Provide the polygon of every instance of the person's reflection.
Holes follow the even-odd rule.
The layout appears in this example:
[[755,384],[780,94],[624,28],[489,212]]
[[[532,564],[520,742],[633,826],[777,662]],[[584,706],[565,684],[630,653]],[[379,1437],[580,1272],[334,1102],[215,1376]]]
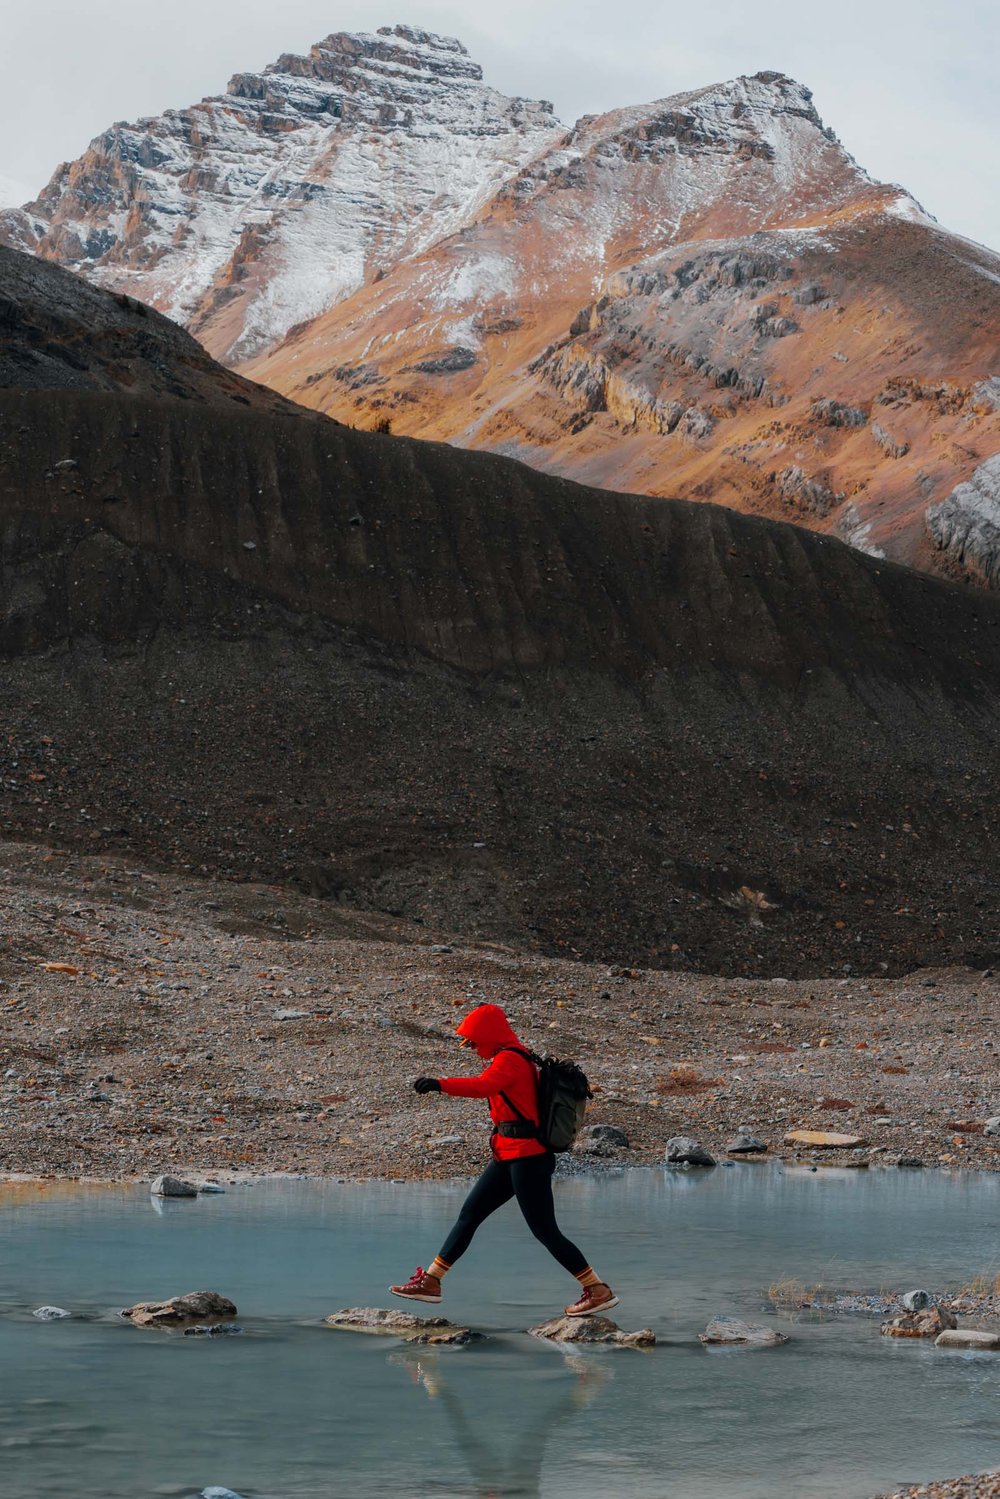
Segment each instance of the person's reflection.
[[457,1447],[471,1475],[477,1499],[498,1499],[502,1496],[519,1495],[540,1499],[542,1469],[548,1445],[557,1429],[575,1414],[585,1410],[612,1374],[598,1357],[564,1354],[564,1363],[570,1377],[559,1381],[548,1400],[542,1397],[550,1392],[547,1385],[534,1382],[526,1386],[527,1400],[524,1418],[517,1423],[515,1440],[508,1435],[493,1443],[484,1438],[488,1428],[479,1399],[471,1416],[458,1392],[447,1384],[438,1353],[405,1349],[389,1356],[389,1362],[405,1369],[410,1376],[444,1412]]

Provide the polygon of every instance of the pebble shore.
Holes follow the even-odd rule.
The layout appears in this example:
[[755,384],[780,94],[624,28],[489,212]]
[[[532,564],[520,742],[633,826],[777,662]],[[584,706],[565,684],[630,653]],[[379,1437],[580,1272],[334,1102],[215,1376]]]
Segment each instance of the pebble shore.
[[879,1499],[1000,1499],[1000,1470],[988,1473],[967,1476],[894,1491],[891,1495],[879,1496]]
[[[468,941],[273,887],[213,882],[19,844],[0,845],[0,893],[6,913],[0,957],[0,1174],[125,1179],[171,1172],[309,1173],[355,1178],[448,1178],[478,1171],[488,1148],[484,1109],[466,1101],[413,1094],[412,1078],[472,1071],[451,1034],[460,1015],[485,1000],[505,1006],[522,1038],[537,1049],[580,1060],[596,1088],[590,1118],[625,1130],[632,1148],[616,1157],[626,1164],[658,1164],[672,1135],[693,1136],[722,1159],[741,1124],[768,1144],[767,1156],[812,1164],[1000,1168],[1000,1139],[982,1131],[999,1109],[995,1027],[1000,981],[988,972],[925,969],[902,979],[836,975],[809,980],[738,979],[570,962]],[[851,1151],[822,1151],[782,1144],[797,1127],[847,1133],[866,1142]]]

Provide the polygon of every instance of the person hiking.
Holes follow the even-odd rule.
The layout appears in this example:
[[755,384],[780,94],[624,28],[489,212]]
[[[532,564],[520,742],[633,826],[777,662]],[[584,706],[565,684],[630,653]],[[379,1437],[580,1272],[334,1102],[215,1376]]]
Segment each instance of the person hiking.
[[477,1077],[417,1078],[413,1086],[420,1095],[438,1091],[450,1096],[487,1099],[494,1127],[491,1136],[492,1159],[465,1200],[455,1224],[439,1252],[426,1270],[419,1266],[408,1282],[388,1288],[395,1295],[411,1301],[438,1303],[442,1300],[441,1280],[467,1250],[478,1228],[490,1215],[514,1197],[532,1234],[582,1286],[582,1294],[564,1310],[567,1316],[579,1317],[602,1313],[618,1304],[618,1298],[595,1272],[579,1249],[560,1231],[555,1216],[552,1189],[555,1155],[538,1137],[538,1069],[518,1039],[500,1006],[485,1004],[474,1009],[456,1028],[463,1046],[470,1045],[488,1065]]

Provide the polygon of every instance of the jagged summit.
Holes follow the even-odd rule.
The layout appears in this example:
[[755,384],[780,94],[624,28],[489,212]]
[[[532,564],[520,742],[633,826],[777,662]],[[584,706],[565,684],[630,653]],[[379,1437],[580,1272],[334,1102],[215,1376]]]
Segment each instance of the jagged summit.
[[[285,53],[263,70],[261,77],[270,78],[277,76],[308,77],[341,85],[358,86],[359,75],[367,75],[369,83],[386,83],[393,92],[411,82],[461,85],[481,83],[483,79],[482,67],[472,60],[463,44],[457,39],[401,25],[381,28],[376,33],[335,32],[314,45],[306,56]],[[237,94],[244,78],[255,76],[239,74],[231,81],[230,92]]]
[[230,363],[272,345],[305,318],[316,316],[402,259],[420,253],[463,226],[530,160],[564,133],[547,102],[509,98],[482,83],[482,71],[457,40],[398,25],[375,34],[334,33],[302,56],[287,54],[259,73],[236,73],[226,94],[105,131],[79,160],[59,168],[36,202],[0,217],[0,241],[85,272],[97,284],[136,295],[186,325]]

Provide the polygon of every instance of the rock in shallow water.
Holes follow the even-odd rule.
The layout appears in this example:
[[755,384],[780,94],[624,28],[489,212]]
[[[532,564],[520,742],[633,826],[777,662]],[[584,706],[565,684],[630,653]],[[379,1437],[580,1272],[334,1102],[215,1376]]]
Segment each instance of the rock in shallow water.
[[421,1316],[395,1309],[373,1308],[347,1308],[325,1317],[325,1325],[338,1329],[364,1333],[394,1335],[413,1343],[424,1344],[451,1344],[460,1345],[483,1340],[483,1334],[451,1323],[447,1318]]
[[947,1348],[1000,1352],[1000,1333],[977,1329],[964,1329],[950,1328],[941,1332],[935,1339],[935,1346]]
[[931,1305],[932,1297],[928,1291],[921,1289],[915,1289],[903,1294],[900,1299],[904,1310],[908,1312],[917,1312],[925,1310]]
[[711,1346],[719,1345],[749,1347],[760,1347],[777,1346],[789,1342],[788,1337],[776,1329],[762,1325],[750,1323],[738,1318],[726,1315],[721,1315],[713,1318],[699,1338],[703,1344]]
[[160,1175],[152,1181],[150,1188],[151,1195],[163,1197],[182,1198],[195,1198],[199,1194],[197,1189],[192,1183],[167,1175]]
[[183,1335],[187,1337],[204,1336],[213,1337],[243,1335],[243,1328],[233,1323],[199,1324],[184,1328]]
[[675,1137],[667,1142],[665,1159],[671,1164],[712,1167],[717,1164],[715,1157],[704,1147],[690,1137]]
[[144,1327],[165,1327],[191,1325],[217,1319],[231,1318],[237,1316],[237,1308],[232,1302],[213,1291],[198,1291],[171,1298],[164,1301],[139,1303],[123,1311],[122,1316],[132,1321],[133,1325]]
[[53,1306],[42,1306],[33,1311],[32,1315],[39,1320],[45,1321],[58,1320],[68,1318],[72,1316],[70,1312],[61,1308]]
[[655,1335],[649,1328],[630,1332],[621,1330],[613,1320],[599,1316],[585,1317],[558,1317],[528,1330],[531,1335],[559,1342],[600,1344],[643,1348],[655,1346]]
[[956,1317],[946,1308],[937,1305],[918,1310],[905,1312],[883,1323],[881,1329],[883,1336],[901,1338],[924,1338],[937,1337],[942,1331],[957,1329]]

